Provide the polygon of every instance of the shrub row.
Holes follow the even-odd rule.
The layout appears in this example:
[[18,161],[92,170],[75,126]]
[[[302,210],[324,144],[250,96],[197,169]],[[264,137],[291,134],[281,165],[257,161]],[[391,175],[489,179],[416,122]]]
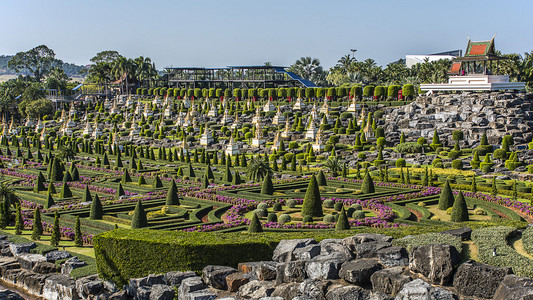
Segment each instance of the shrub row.
[[415,246],[416,247],[432,244],[448,244],[454,246],[460,254],[462,250],[462,245],[461,238],[452,235],[439,233],[428,233],[415,236],[407,236],[403,238],[393,240],[392,245],[405,247],[410,253]]
[[[479,228],[473,231],[471,237],[472,241],[478,246],[478,254],[481,261],[488,264],[501,267],[512,267],[513,273],[519,276],[525,276],[529,277],[533,276],[533,260],[519,254],[515,249],[508,245],[508,238],[517,232],[515,227],[496,226],[498,227]],[[496,249],[496,256],[493,255],[493,250]]]

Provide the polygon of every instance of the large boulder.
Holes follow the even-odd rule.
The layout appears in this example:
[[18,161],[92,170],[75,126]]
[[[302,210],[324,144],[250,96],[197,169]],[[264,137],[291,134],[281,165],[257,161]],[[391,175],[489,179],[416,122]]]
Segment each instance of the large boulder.
[[461,257],[460,255],[454,246],[443,244],[432,244],[413,248],[411,253],[409,266],[412,271],[420,273],[428,279],[432,284],[447,285],[452,281],[454,268],[460,263]]
[[90,297],[94,297],[104,292],[105,291],[103,282],[95,275],[91,275],[89,276],[77,279],[75,283],[77,294],[83,299],[89,299]]
[[403,274],[405,268],[401,267],[394,267],[380,270],[374,273],[370,278],[372,285],[374,291],[382,292],[389,295],[394,296],[402,289],[405,284],[411,281],[410,277]]
[[238,294],[239,297],[246,299],[257,299],[265,297],[270,297],[273,292],[275,288],[274,284],[271,282],[254,280],[240,287]]
[[226,280],[226,276],[233,273],[237,273],[237,270],[233,268],[225,266],[208,265],[203,269],[202,274],[202,278],[205,283],[214,288],[219,289],[226,289],[227,287]]
[[139,278],[133,278],[129,280],[128,284],[125,288],[127,294],[133,297],[144,299],[145,297],[149,297],[151,287],[156,284],[166,284],[167,282],[164,274],[151,274],[147,276]]
[[307,279],[300,284],[299,289],[300,299],[312,299],[321,300],[325,299],[325,295],[330,284],[330,282],[316,279]]
[[278,244],[274,251],[272,260],[278,262],[287,262],[293,260],[293,251],[298,248],[302,248],[309,245],[318,243],[313,239],[296,239],[294,240],[281,240]]
[[342,243],[342,240],[330,239],[321,241],[319,244],[320,248],[320,254],[312,259],[317,260],[329,260],[333,259],[338,260],[344,262],[353,259],[353,254],[347,246]]
[[72,257],[72,256],[69,252],[65,251],[54,250],[45,254],[46,259],[50,262],[54,262],[58,260],[65,259]]
[[402,289],[395,298],[395,300],[414,300],[412,299],[421,300],[453,300],[455,299],[452,293],[448,291],[438,287],[433,287],[428,283],[420,279],[417,279],[412,281],[405,284]]
[[353,246],[354,251],[356,255],[356,258],[376,258],[379,250],[387,248],[392,246],[390,242],[387,242],[376,241],[372,242],[366,242],[361,244],[357,244]]
[[319,279],[323,280],[332,279],[338,279],[338,274],[342,264],[342,262],[338,260],[314,260],[306,263],[305,267],[307,276],[310,279]]
[[280,297],[283,299],[292,299],[298,296],[299,295],[299,291],[300,283],[290,282],[292,283],[287,283],[276,285],[275,289],[270,296],[275,297]]
[[496,267],[485,264],[472,261],[467,261],[459,266],[456,272],[453,280],[453,284],[458,293],[465,296],[485,298],[489,299],[493,297],[498,287],[503,280],[505,276],[511,273],[511,268],[507,267]]
[[76,282],[71,278],[67,276],[63,275],[52,275],[46,278],[42,291],[42,295],[45,299],[56,300],[73,300],[80,299],[76,290]]
[[236,292],[243,285],[249,282],[251,277],[252,276],[248,273],[236,272],[226,276],[226,282],[228,291],[232,292]]
[[311,244],[304,247],[298,248],[296,248],[292,253],[292,260],[309,260],[321,254],[321,246],[317,244]]
[[43,274],[58,273],[60,270],[56,264],[49,262],[46,261],[42,262],[38,262],[33,266],[32,271],[36,273]]
[[306,279],[306,271],[305,269],[306,261],[293,261],[295,262],[279,263],[276,267],[276,283],[278,284],[290,282],[301,282]]
[[184,272],[176,271],[173,271],[166,273],[164,277],[165,277],[167,284],[174,286],[178,286],[179,287],[184,279],[196,276],[195,272],[189,271]]
[[9,244],[9,249],[13,256],[18,257],[20,254],[25,253],[29,253],[31,249],[37,247],[36,243],[32,242],[28,243],[13,243]]
[[453,229],[440,232],[442,234],[447,234],[459,237],[464,241],[465,240],[469,240],[471,235],[472,229],[469,227],[463,227],[461,228]]
[[370,292],[364,289],[359,286],[339,286],[337,287],[331,287],[325,296],[326,300],[370,300]]
[[505,276],[503,280],[498,287],[494,295],[493,300],[505,300],[509,299],[524,300],[529,300],[533,299],[533,279],[525,277],[521,277],[511,274]]
[[207,288],[207,286],[204,282],[201,277],[197,276],[194,277],[184,278],[178,290],[179,291],[178,296],[178,300],[183,300],[187,299],[186,296],[187,295],[194,292],[203,290]]
[[254,273],[255,278],[256,278],[263,281],[274,280],[276,279],[276,267],[278,263],[271,261],[264,261],[266,262],[261,262],[255,266],[253,273]]
[[10,269],[2,274],[2,280],[9,283],[19,286],[26,290],[28,293],[39,295],[43,293],[43,288],[45,281],[50,275],[46,275],[35,273],[31,271],[23,269]]
[[372,275],[377,271],[381,270],[382,266],[377,260],[373,259],[362,259],[354,261],[346,262],[342,265],[339,273],[339,277],[350,283],[360,286],[362,286],[370,284],[370,279]]
[[0,290],[0,299],[9,300],[24,300],[24,298],[18,294],[12,291],[8,290]]
[[409,263],[409,257],[407,252],[405,248],[398,246],[394,246],[392,247],[384,248],[377,251],[377,256],[382,264],[388,267],[403,266],[407,266]]
[[42,255],[38,254],[23,253],[18,256],[18,261],[21,268],[29,270],[32,270],[35,265],[40,262],[46,262],[46,258]]
[[156,284],[151,287],[149,300],[173,300],[175,296],[175,292],[173,288],[173,287],[166,285],[160,284]]

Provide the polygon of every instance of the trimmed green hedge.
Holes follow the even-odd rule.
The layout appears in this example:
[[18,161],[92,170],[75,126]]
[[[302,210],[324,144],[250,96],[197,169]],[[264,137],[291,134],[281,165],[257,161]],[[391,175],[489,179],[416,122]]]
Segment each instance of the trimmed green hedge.
[[427,233],[415,236],[409,236],[399,239],[393,240],[393,245],[405,247],[410,253],[414,247],[415,247],[433,244],[447,244],[451,245],[455,247],[460,254],[462,250],[462,245],[461,238],[452,235],[439,233]]
[[533,254],[533,227],[529,227],[525,229],[522,234],[522,238],[523,246],[527,253],[532,254]]
[[[508,245],[508,240],[516,231],[516,227],[509,227],[500,226],[496,227],[492,227],[476,229],[472,232],[471,239],[478,247],[479,259],[483,262],[492,265],[502,267],[512,267],[513,273],[519,276],[525,276],[529,277],[533,276],[533,260],[519,254],[515,249]],[[493,249],[496,248],[496,256],[493,256]]]

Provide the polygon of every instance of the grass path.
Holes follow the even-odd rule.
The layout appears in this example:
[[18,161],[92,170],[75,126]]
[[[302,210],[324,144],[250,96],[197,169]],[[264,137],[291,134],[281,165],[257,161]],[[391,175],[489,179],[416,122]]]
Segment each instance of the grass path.
[[463,251],[462,255],[465,260],[471,259],[472,260],[478,261],[479,258],[478,253],[478,248],[474,243],[473,241],[464,241],[462,242],[463,246]]
[[509,245],[510,246],[515,249],[515,251],[521,255],[530,259],[533,259],[533,255],[530,254],[524,249],[523,244],[522,237],[517,235],[511,238],[508,243]]

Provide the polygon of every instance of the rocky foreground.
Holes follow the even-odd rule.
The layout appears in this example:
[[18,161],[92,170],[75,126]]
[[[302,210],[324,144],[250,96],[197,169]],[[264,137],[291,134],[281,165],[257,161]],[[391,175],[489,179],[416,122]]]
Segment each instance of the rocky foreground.
[[[2,280],[23,288],[30,294],[50,299],[176,299],[237,299],[259,299],[266,300],[299,299],[325,299],[330,300],[353,299],[439,299],[531,299],[533,295],[533,279],[511,275],[511,268],[500,268],[472,261],[461,262],[461,256],[454,246],[443,244],[432,244],[413,248],[410,253],[405,248],[391,245],[392,237],[379,234],[359,234],[343,239],[329,239],[318,242],[313,239],[282,240],[275,250],[271,261],[240,263],[237,269],[225,266],[206,266],[201,275],[191,272],[171,272],[133,279],[120,290],[112,283],[100,279],[95,275],[74,280],[68,275],[76,265],[76,259],[71,258],[58,267],[52,262],[67,256],[61,251],[54,251],[45,256],[28,253],[32,245],[3,242],[2,256],[0,260],[0,273]],[[469,235],[469,229],[442,233],[460,236]]]

